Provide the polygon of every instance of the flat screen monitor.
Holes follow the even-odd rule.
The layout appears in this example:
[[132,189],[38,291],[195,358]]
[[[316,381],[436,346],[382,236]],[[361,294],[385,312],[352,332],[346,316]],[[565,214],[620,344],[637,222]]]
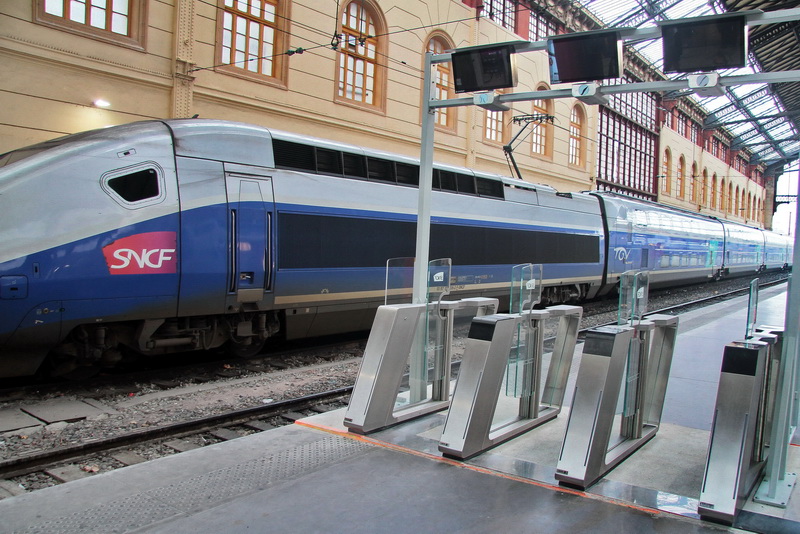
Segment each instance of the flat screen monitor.
[[747,49],[748,41],[745,17],[740,15],[724,15],[717,17],[705,17],[685,20],[678,22],[661,24],[664,65],[663,70],[668,73],[680,73],[705,72],[723,69],[746,67],[747,61]]
[[513,43],[484,47],[474,48],[453,52],[452,57],[455,93],[486,91],[517,86],[516,66]]
[[548,44],[551,84],[564,83],[583,82],[617,78],[621,77],[622,44],[618,31],[600,31],[598,32],[582,32],[571,35],[561,36],[550,38]]

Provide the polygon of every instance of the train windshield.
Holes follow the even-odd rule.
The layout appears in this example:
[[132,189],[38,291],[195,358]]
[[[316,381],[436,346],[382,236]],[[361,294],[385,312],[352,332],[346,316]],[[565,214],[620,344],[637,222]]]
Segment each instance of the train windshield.
[[0,168],[25,159],[51,148],[51,146],[34,145],[34,146],[23,148],[0,155]]
[[76,134],[72,134],[42,142],[2,154],[0,154],[0,168],[13,164],[46,151],[87,136],[94,133],[94,131],[89,131]]

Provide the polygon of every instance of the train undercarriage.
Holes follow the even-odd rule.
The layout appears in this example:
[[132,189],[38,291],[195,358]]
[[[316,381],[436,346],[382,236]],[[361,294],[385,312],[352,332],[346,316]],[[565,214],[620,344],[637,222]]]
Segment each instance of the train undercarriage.
[[50,353],[44,373],[53,376],[85,376],[103,369],[115,367],[126,361],[189,351],[217,349],[224,346],[231,355],[242,357],[252,357],[262,349],[266,340],[280,332],[280,323],[277,311],[261,312],[244,312],[230,315],[172,318],[101,324],[81,325],[73,329],[67,338]]

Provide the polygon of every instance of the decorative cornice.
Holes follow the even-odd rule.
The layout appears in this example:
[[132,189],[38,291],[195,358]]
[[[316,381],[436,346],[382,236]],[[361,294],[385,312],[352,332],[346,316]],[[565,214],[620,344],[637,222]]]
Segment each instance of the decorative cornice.
[[[102,72],[108,74],[107,67],[111,66],[127,72],[134,72],[140,74],[144,74],[167,80],[171,80],[173,76],[169,73],[140,67],[126,63],[111,60],[102,57],[79,54],[71,50],[15,36],[4,35],[0,39],[0,49],[31,59],[59,65],[68,65],[72,67]],[[11,47],[3,44],[4,40],[39,49],[81,60],[82,64],[75,62],[66,62],[62,59],[54,60],[42,55]],[[137,78],[121,74],[117,76],[139,80]]]

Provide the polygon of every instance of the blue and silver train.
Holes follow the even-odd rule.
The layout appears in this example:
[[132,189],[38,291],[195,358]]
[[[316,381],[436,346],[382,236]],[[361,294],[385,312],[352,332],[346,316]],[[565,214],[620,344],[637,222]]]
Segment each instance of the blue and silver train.
[[[414,256],[419,162],[414,159],[240,123],[191,119],[140,122],[76,134],[3,154],[0,163],[0,377],[28,375],[43,370],[59,375],[87,367],[111,366],[130,355],[157,356],[173,352],[227,346],[240,355],[255,353],[271,335],[300,338],[369,328],[377,306],[383,302],[386,259]],[[507,291],[512,265],[530,262],[544,264],[544,297],[550,302],[590,299],[612,292],[622,271],[648,268],[653,284],[667,285],[789,267],[792,243],[776,234],[607,193],[559,193],[549,187],[447,165],[435,165],[430,258],[452,258],[452,285],[457,296],[503,296]]]

